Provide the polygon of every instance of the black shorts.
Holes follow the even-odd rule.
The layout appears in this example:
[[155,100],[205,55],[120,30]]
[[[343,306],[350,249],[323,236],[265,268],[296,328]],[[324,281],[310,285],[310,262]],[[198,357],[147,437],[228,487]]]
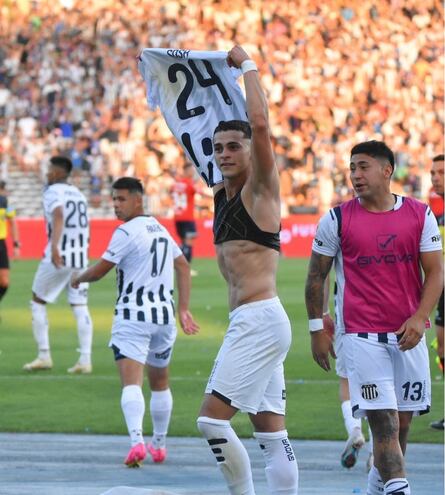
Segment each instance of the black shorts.
[[442,291],[441,297],[440,297],[438,305],[436,314],[435,323],[436,325],[444,327],[444,291]]
[[196,225],[195,221],[176,221],[175,223],[176,231],[178,235],[181,239],[187,239],[196,237],[197,233],[196,229]]
[[10,265],[9,264],[9,259],[5,240],[4,239],[0,239],[0,269],[9,269]]

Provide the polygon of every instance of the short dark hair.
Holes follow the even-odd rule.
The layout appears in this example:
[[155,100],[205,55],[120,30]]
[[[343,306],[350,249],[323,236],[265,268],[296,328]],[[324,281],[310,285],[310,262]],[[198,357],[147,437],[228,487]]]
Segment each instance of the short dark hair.
[[59,156],[54,156],[50,158],[50,164],[57,167],[61,168],[65,170],[67,177],[71,172],[73,167],[72,163],[70,159],[64,156],[58,155]]
[[6,187],[6,182],[4,180],[0,180],[0,189],[5,189]]
[[214,131],[214,136],[218,132],[229,131],[233,130],[242,132],[243,136],[248,139],[251,139],[252,133],[251,126],[247,121],[237,120],[232,120],[228,121],[220,121],[218,125]]
[[440,161],[444,161],[444,154],[439,154],[441,155],[437,155],[431,160],[434,162]]
[[142,184],[140,180],[136,178],[130,177],[121,177],[115,181],[112,185],[112,189],[120,190],[124,189],[129,191],[131,193],[138,193],[143,194],[144,189]]
[[382,158],[388,160],[393,170],[395,162],[394,158],[394,154],[390,148],[382,141],[371,140],[357,144],[351,150],[351,157],[355,154],[365,154],[372,157],[377,158]]

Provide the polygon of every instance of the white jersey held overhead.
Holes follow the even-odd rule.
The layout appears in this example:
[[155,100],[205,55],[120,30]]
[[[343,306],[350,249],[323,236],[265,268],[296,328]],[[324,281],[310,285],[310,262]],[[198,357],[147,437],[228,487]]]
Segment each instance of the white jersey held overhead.
[[42,261],[51,263],[51,237],[53,228],[52,223],[52,219],[53,211],[58,207],[62,207],[64,221],[63,232],[60,240],[59,247],[60,252],[65,267],[81,269],[86,268],[88,264],[89,230],[89,223],[86,198],[78,188],[72,185],[65,183],[57,183],[49,186],[45,191],[43,197],[43,205],[45,218],[47,227],[48,241]]
[[[167,125],[197,169],[199,174],[210,187],[222,181],[221,172],[217,169],[213,156],[213,131],[220,121],[235,120],[246,120],[246,107],[245,100],[237,80],[241,73],[239,69],[230,68],[227,63],[227,52],[220,52],[148,48],[142,51],[139,57],[139,70],[146,83],[148,104],[153,111],[159,106]],[[199,88],[199,92],[193,90]]]

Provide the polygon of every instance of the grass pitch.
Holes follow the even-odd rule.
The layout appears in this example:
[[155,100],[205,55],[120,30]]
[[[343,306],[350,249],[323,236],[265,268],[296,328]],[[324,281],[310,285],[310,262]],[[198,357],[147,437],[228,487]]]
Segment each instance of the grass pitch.
[[[127,434],[120,407],[120,385],[111,350],[107,346],[109,338],[115,298],[115,285],[114,274],[110,274],[103,280],[90,286],[90,309],[94,323],[93,374],[88,376],[69,376],[66,371],[78,359],[75,321],[63,293],[56,305],[49,305],[50,339],[54,366],[52,370],[30,374],[22,371],[22,365],[37,356],[32,334],[29,304],[33,277],[37,265],[36,261],[14,261],[11,271],[11,286],[1,305],[0,340],[0,430],[12,432],[62,432]],[[278,282],[279,294],[292,322],[293,330],[293,343],[285,365],[287,384],[287,427],[291,438],[342,440],[346,437],[338,397],[338,381],[333,371],[327,374],[312,361],[304,302],[304,284],[308,259],[283,259],[280,264]],[[201,327],[200,335],[189,337],[179,333],[171,364],[171,386],[174,398],[174,406],[169,435],[194,436],[198,434],[195,423],[207,378],[226,329],[228,312],[226,286],[218,271],[215,260],[197,259],[193,264],[200,276],[193,278],[192,310]],[[433,390],[433,405],[431,414],[414,419],[409,441],[441,443],[444,435],[428,427],[430,421],[443,417],[443,382],[434,360],[435,352],[430,349]],[[241,436],[250,436],[252,431],[247,415],[237,414],[232,422]],[[147,401],[145,430],[149,435],[151,427]],[[428,331],[428,342],[434,338],[434,331]]]

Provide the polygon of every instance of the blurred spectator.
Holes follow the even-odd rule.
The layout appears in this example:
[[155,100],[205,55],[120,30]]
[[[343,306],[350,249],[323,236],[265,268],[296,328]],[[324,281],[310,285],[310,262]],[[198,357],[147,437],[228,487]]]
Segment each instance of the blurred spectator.
[[[0,135],[2,174],[15,167],[26,173],[37,171],[44,175],[45,158],[57,152],[69,155],[75,164],[79,180],[85,174],[90,174],[90,193],[94,205],[100,206],[111,181],[124,174],[133,174],[143,180],[150,195],[150,211],[158,215],[171,215],[172,209],[166,193],[175,171],[185,160],[158,111],[151,113],[145,102],[145,88],[134,61],[140,49],[147,46],[213,50],[226,50],[239,41],[257,61],[270,104],[270,119],[282,184],[283,214],[308,211],[323,212],[333,203],[347,199],[351,194],[348,179],[349,150],[355,143],[369,139],[382,139],[397,152],[396,184],[407,194],[423,197],[427,192],[425,176],[432,156],[443,152],[444,108],[443,5],[437,0],[391,0],[363,0],[345,5],[337,0],[322,2],[315,0],[241,0],[236,3],[229,0],[103,0],[92,2],[85,0],[22,0],[18,2],[1,2],[0,41]],[[204,194],[202,212],[210,210]]]

